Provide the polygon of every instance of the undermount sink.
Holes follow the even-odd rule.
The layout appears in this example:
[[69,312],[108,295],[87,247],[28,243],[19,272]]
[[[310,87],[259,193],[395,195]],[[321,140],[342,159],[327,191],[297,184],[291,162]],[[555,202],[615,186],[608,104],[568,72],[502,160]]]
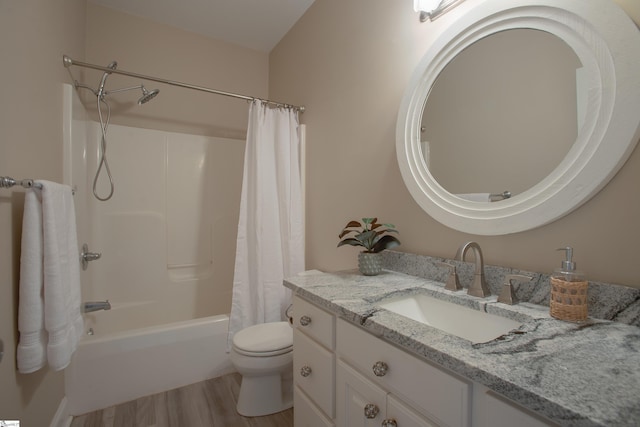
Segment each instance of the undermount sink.
[[467,340],[473,343],[481,343],[490,341],[522,325],[520,322],[428,296],[424,294],[415,294],[396,297],[381,301],[377,305],[382,308]]

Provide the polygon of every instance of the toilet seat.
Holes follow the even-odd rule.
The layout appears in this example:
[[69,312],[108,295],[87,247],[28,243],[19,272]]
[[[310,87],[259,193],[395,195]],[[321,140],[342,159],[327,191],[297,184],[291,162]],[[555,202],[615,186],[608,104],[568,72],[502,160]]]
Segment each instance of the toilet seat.
[[248,356],[257,357],[266,357],[284,354],[292,351],[293,347],[293,333],[292,328],[288,322],[273,322],[250,326],[236,333],[233,338],[233,348],[237,353]]

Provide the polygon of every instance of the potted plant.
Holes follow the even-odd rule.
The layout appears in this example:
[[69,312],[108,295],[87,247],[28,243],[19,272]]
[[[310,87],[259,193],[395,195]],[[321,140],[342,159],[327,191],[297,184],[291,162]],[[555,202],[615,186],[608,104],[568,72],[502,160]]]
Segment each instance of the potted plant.
[[358,254],[358,264],[360,272],[365,275],[378,275],[382,269],[380,254],[383,250],[395,247],[400,245],[400,241],[388,233],[398,233],[393,224],[379,223],[377,218],[363,218],[361,223],[354,220],[348,222],[339,235],[340,241],[337,246],[347,245],[364,247],[366,249]]

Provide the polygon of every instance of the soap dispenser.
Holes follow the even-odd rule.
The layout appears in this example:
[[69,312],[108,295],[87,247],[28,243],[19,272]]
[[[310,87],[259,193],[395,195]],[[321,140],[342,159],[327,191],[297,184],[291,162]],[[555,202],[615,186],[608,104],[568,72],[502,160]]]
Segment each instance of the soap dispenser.
[[577,322],[581,322],[586,320],[588,316],[588,299],[587,295],[588,283],[584,278],[584,274],[576,269],[576,264],[573,260],[573,248],[569,247],[557,249],[560,251],[565,251],[565,260],[561,262],[561,267],[555,269],[550,280],[551,287],[550,306],[550,313],[552,317],[562,320]]

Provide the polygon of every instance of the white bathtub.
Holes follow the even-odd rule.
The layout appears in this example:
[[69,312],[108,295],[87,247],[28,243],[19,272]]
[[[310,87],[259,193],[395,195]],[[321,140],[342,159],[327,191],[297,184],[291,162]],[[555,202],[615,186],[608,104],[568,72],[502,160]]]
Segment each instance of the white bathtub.
[[65,390],[69,415],[78,415],[100,409],[148,395],[168,390],[234,372],[226,350],[226,343],[229,315],[219,315],[153,327],[117,333],[101,337],[97,335],[84,337],[65,372]]

